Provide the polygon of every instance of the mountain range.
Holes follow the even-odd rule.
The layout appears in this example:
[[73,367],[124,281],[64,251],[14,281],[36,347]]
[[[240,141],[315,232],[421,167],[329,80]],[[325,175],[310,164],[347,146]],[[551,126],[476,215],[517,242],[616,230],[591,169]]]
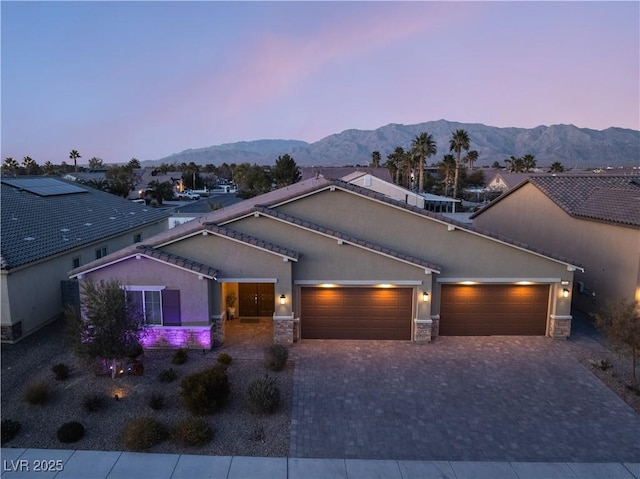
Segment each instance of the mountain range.
[[640,166],[640,131],[613,127],[603,130],[596,130],[567,125],[538,126],[534,128],[494,127],[476,123],[462,123],[443,120],[437,120],[413,125],[391,124],[372,130],[349,129],[326,137],[313,143],[296,140],[262,140],[238,142],[187,150],[163,158],[142,162],[147,165],[193,162],[200,165],[211,164],[253,163],[272,166],[279,155],[289,154],[299,166],[330,166],[365,165],[370,163],[372,151],[380,151],[383,162],[398,145],[408,150],[413,139],[419,134],[425,131],[433,136],[438,148],[438,153],[426,161],[428,165],[438,162],[449,152],[449,140],[456,129],[464,129],[469,133],[470,149],[478,151],[479,157],[476,166],[492,165],[495,161],[504,166],[504,160],[512,156],[534,155],[538,166],[548,166],[557,160],[567,168],[586,168],[616,166]]

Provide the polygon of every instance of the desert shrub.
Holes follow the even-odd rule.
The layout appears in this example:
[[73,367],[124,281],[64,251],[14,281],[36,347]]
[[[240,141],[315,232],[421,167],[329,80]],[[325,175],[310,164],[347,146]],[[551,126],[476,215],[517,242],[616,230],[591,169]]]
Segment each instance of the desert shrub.
[[230,391],[230,387],[225,367],[220,366],[215,366],[199,372],[188,375],[180,382],[181,394],[185,406],[192,414],[197,416],[211,414],[222,408],[226,404]]
[[221,353],[217,356],[217,360],[219,364],[227,365],[231,364],[232,360],[232,358],[229,354],[225,353]]
[[211,441],[214,437],[214,430],[208,425],[206,421],[200,418],[191,417],[180,421],[172,428],[171,436],[175,442],[184,446],[202,446]]
[[245,397],[248,406],[252,413],[268,414],[273,413],[279,405],[280,399],[280,392],[275,379],[266,376],[263,378],[257,378],[251,381],[247,388]]
[[163,408],[165,403],[165,398],[163,394],[159,392],[154,392],[150,395],[148,403],[150,407],[154,410],[159,410]]
[[75,421],[64,423],[59,429],[58,427],[57,433],[57,437],[60,442],[65,443],[73,443],[79,441],[84,435],[85,430],[84,426],[80,423]]
[[16,437],[19,432],[21,427],[21,422],[9,419],[3,419],[1,423],[1,444],[3,445],[11,440]]
[[107,401],[107,396],[102,393],[87,393],[83,398],[82,404],[85,411],[92,413],[97,412],[102,408],[106,407]]
[[35,383],[28,386],[25,391],[23,398],[23,400],[29,404],[34,405],[42,405],[49,401],[51,394],[48,384],[44,381],[40,381]]
[[168,437],[168,433],[167,429],[161,422],[149,417],[143,417],[131,420],[124,428],[122,435],[122,441],[125,447],[131,451],[143,451],[161,442]]
[[142,361],[138,360],[134,360],[132,363],[131,367],[131,371],[134,376],[142,376],[144,373],[144,364]]
[[177,349],[172,358],[172,363],[176,365],[180,365],[184,364],[187,360],[188,358],[188,354],[186,349],[184,348],[181,348]]
[[69,375],[70,369],[67,365],[63,363],[58,363],[60,364],[53,365],[51,369],[54,374],[56,380],[61,381],[68,379]]
[[144,351],[142,345],[138,343],[138,344],[134,345],[131,350],[128,356],[130,359],[134,360],[141,356],[142,355]]
[[278,344],[273,344],[265,349],[264,358],[265,366],[269,369],[273,371],[281,371],[285,368],[288,357],[289,351],[285,346]]
[[158,377],[159,377],[160,382],[171,382],[175,381],[177,377],[177,373],[173,368],[169,368],[160,372]]

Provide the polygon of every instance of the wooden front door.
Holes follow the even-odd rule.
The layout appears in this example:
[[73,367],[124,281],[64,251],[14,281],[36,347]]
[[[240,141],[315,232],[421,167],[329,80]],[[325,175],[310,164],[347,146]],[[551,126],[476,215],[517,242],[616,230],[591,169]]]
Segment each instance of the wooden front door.
[[274,284],[270,283],[239,283],[239,316],[251,317],[252,316],[273,316],[275,308]]

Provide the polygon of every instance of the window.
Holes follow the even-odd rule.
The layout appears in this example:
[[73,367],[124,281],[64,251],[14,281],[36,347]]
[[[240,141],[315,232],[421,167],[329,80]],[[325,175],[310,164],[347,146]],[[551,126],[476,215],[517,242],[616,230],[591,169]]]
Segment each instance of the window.
[[79,256],[77,257],[72,258],[72,268],[75,269],[81,266],[81,259]]
[[142,236],[140,233],[139,234],[135,234],[133,237],[133,241],[134,243],[138,243],[141,242]]
[[127,286],[127,296],[134,305],[138,312],[144,317],[144,321],[146,325],[167,326],[178,326],[181,324],[180,315],[180,290],[168,290],[161,286]]
[[99,259],[107,255],[107,247],[106,246],[96,249],[96,259]]

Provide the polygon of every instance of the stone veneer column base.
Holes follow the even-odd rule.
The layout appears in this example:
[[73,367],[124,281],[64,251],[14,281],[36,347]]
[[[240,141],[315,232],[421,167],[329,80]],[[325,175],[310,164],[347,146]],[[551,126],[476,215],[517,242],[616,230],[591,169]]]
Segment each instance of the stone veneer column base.
[[273,319],[274,322],[273,327],[273,340],[274,344],[292,345],[294,341],[294,326],[295,320],[293,316],[274,316]]
[[437,315],[431,315],[431,317],[430,317],[433,322],[431,330],[431,335],[432,339],[438,338],[439,334],[439,328],[440,318],[439,314]]
[[10,325],[2,325],[0,328],[0,341],[12,342],[16,341],[22,337],[22,322],[20,322]]
[[212,316],[211,319],[212,327],[211,336],[211,340],[212,346],[220,346],[224,343],[225,337],[227,315],[226,311],[218,316]]
[[144,336],[142,340],[143,347],[147,349],[175,349],[179,348],[211,350],[214,340],[214,324],[205,326],[170,326],[164,327],[160,326],[147,328]]
[[572,316],[570,315],[550,315],[549,332],[549,336],[555,339],[567,339],[570,337]]
[[433,321],[430,319],[414,319],[414,342],[419,343],[431,342],[432,332],[432,325]]

